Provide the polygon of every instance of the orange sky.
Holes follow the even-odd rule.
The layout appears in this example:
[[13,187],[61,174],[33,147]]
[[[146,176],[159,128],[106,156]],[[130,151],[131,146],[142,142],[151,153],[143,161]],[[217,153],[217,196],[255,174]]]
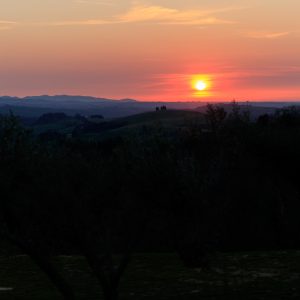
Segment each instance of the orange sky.
[[[134,98],[142,100],[190,100],[197,101],[230,100],[234,98],[238,100],[300,100],[300,19],[298,15],[300,10],[300,0],[279,1],[275,0],[189,0],[184,1],[170,0],[129,1],[125,0],[1,0],[0,23],[0,95],[76,94],[115,98]],[[191,83],[194,77],[208,78],[210,85],[204,93],[195,92]]]

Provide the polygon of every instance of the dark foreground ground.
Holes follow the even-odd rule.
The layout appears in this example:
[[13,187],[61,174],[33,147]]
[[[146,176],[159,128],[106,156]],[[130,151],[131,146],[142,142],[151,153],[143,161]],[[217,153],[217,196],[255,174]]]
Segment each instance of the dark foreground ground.
[[[221,254],[213,259],[211,270],[206,271],[198,269],[194,270],[186,269],[178,259],[176,255],[170,254],[160,254],[136,255],[121,284],[121,299],[187,299],[228,299],[232,300],[251,299],[300,299],[300,252],[253,252],[255,253]],[[26,256],[3,257],[3,255],[0,259],[0,299],[6,300],[10,299],[27,300],[48,300],[61,299],[47,279],[31,262]],[[58,257],[57,261],[58,267],[62,269],[76,288],[80,299],[101,299],[101,291],[95,279],[89,273],[86,265],[81,257]]]

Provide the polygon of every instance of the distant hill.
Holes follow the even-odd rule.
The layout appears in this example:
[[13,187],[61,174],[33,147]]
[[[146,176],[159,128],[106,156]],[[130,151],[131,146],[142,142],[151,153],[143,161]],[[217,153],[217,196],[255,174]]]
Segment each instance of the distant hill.
[[[79,114],[68,115],[64,113],[45,113],[33,122],[23,123],[28,127],[32,129],[35,135],[39,136],[45,134],[52,136],[53,133],[86,139],[91,139],[95,140],[121,136],[125,134],[131,134],[135,132],[139,132],[151,128],[160,128],[161,126],[168,132],[172,134],[178,130],[183,130],[192,124],[205,130],[207,125],[204,114],[206,110],[206,106],[202,106],[195,109],[183,110],[174,109],[160,110],[154,110],[124,117],[114,118],[103,118],[102,115],[95,115],[83,116]],[[260,116],[266,114],[273,114],[277,108],[273,107],[260,107],[249,105],[240,105],[241,112],[248,110],[250,113],[250,117],[254,120]],[[229,113],[232,109],[232,104],[224,104],[217,104],[221,106]]]
[[[51,96],[46,95],[42,96],[36,96],[20,98],[14,97],[0,97],[0,114],[12,112],[23,117],[35,117],[37,118],[46,113],[65,113],[69,115],[80,114],[87,116],[92,115],[99,114],[106,118],[114,118],[123,117],[150,111],[154,111],[156,106],[161,106],[165,104],[164,102],[142,102],[132,99],[124,99],[118,100],[80,96],[73,96],[63,95]],[[166,105],[171,109],[194,109],[199,106],[200,102],[171,102]]]
[[173,131],[182,128],[191,122],[204,122],[203,114],[196,111],[188,110],[167,110],[165,111],[156,111],[143,113],[126,117],[111,119],[103,119],[90,117],[88,118],[83,118],[67,116],[63,114],[46,114],[39,118],[35,123],[30,126],[35,134],[38,135],[48,132],[56,132],[60,134],[64,134],[73,135],[74,137],[100,139],[108,137],[118,136],[141,129],[144,126],[162,126],[167,130]]
[[147,128],[154,127],[158,128],[163,125],[164,131],[173,132],[178,129],[182,129],[192,122],[205,123],[203,114],[196,111],[176,110],[167,110],[165,111],[158,111],[143,113],[126,117],[114,119],[110,121],[104,121],[100,123],[96,123],[86,122],[76,127],[73,132],[73,136],[75,137],[99,139],[109,138],[137,132],[143,129],[147,130]]
[[[131,115],[154,111],[156,107],[166,105],[168,109],[187,110],[194,110],[203,111],[205,108],[206,102],[167,102],[162,101],[158,102],[144,102],[131,99],[124,99],[118,100],[85,96],[80,96],[58,95],[54,96],[44,95],[39,96],[30,96],[22,98],[5,96],[0,97],[0,114],[6,114],[11,111],[15,114],[25,118],[37,118],[46,113],[63,113],[70,115],[80,114],[85,116],[96,115],[102,115],[105,119],[125,117]],[[273,111],[277,108],[293,105],[299,105],[299,102],[251,102],[251,108],[255,115]],[[226,107],[231,104],[221,103],[219,104]],[[242,105],[246,105],[246,102],[238,102]]]

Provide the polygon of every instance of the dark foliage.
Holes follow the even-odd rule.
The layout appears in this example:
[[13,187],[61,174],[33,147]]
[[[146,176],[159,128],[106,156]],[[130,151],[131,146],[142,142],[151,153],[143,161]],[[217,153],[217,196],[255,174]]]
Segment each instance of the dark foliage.
[[[206,114],[207,123],[204,127],[184,126],[171,135],[161,127],[144,127],[128,136],[94,142],[66,138],[50,133],[37,139],[20,125],[14,116],[0,118],[0,186],[2,193],[0,204],[1,237],[29,255],[48,276],[66,299],[75,298],[69,285],[51,263],[51,257],[58,254],[79,254],[85,257],[91,269],[101,284],[106,299],[117,299],[119,283],[134,251],[176,251],[188,267],[209,267],[209,260],[213,251],[263,249],[296,248],[300,246],[298,213],[300,209],[298,171],[300,167],[300,115],[298,109],[292,108],[279,111],[273,116],[265,115],[258,118],[257,122],[251,122],[248,112],[241,113],[237,104],[233,102],[232,111],[228,114],[221,108],[209,105]],[[94,126],[95,130],[101,130],[105,123],[96,124],[85,121],[84,126]]]
[[43,124],[54,123],[60,121],[65,120],[69,117],[64,113],[49,113],[42,115],[36,122],[36,124],[42,125]]

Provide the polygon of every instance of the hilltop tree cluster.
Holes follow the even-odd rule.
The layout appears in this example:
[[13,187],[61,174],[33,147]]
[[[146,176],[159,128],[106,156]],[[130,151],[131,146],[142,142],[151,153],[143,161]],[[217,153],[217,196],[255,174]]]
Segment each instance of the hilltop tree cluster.
[[160,106],[156,107],[156,111],[166,111],[167,109],[168,108],[164,105],[165,106],[158,107]]

